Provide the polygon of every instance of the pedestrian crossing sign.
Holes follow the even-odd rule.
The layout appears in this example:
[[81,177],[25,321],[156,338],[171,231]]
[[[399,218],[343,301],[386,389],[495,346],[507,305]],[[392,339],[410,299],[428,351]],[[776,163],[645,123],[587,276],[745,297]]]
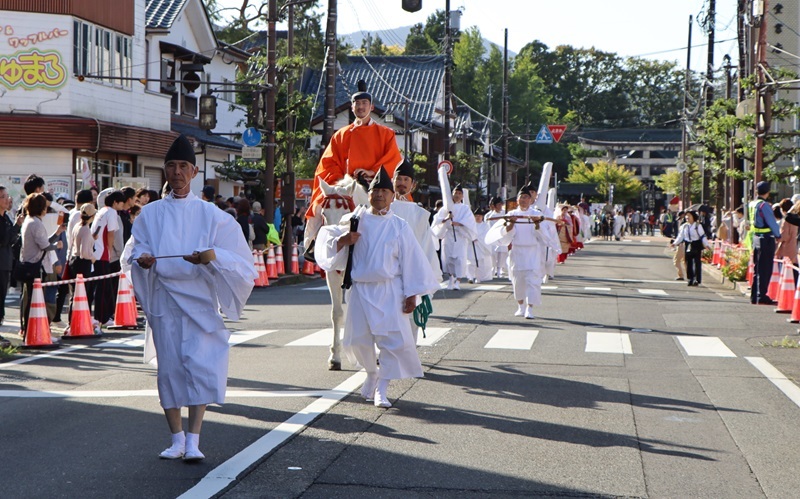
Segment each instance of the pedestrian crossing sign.
[[553,137],[546,124],[542,126],[537,135],[535,141],[538,144],[552,144],[554,141]]

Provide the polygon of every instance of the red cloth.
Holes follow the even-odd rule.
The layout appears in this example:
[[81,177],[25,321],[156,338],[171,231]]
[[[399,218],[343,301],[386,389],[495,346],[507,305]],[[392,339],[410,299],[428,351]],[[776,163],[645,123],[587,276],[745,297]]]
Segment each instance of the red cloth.
[[358,126],[351,124],[338,130],[333,136],[318,164],[315,174],[311,202],[305,218],[310,218],[314,216],[316,207],[322,202],[323,194],[319,187],[319,178],[323,179],[329,184],[334,184],[343,178],[347,174],[355,176],[356,171],[361,169],[376,173],[382,165],[389,175],[393,177],[396,167],[403,161],[395,137],[395,133],[392,129],[378,124],[370,119],[370,124]]

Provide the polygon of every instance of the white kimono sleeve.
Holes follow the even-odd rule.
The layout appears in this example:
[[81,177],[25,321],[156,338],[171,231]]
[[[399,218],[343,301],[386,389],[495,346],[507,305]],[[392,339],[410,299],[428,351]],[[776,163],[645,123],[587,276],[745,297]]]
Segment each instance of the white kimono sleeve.
[[403,286],[403,291],[404,297],[419,296],[428,294],[432,295],[440,289],[438,281],[429,263],[428,259],[417,242],[410,230],[407,233],[399,237],[401,265],[401,275]]
[[344,271],[346,267],[348,250],[344,246],[340,252],[337,248],[339,238],[348,232],[349,228],[339,225],[330,225],[324,226],[318,232],[315,245],[315,255],[317,264],[326,272],[337,271]]

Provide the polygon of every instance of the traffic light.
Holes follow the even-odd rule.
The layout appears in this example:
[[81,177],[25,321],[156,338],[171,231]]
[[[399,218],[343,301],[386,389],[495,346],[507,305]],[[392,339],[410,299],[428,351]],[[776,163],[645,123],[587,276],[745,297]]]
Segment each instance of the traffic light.
[[199,127],[203,130],[213,130],[216,126],[217,122],[216,117],[216,112],[217,104],[215,95],[205,94],[199,98]]
[[263,129],[266,122],[266,105],[267,103],[266,92],[269,91],[264,89],[251,92],[251,103],[248,110],[248,126]]
[[402,6],[403,10],[410,12],[415,12],[419,11],[422,7],[422,0],[402,0]]

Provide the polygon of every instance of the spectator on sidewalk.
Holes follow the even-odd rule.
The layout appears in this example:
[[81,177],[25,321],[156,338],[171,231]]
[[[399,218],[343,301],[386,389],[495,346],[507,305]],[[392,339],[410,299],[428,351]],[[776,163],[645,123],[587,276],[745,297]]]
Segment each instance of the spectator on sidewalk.
[[3,322],[5,317],[5,301],[10,282],[11,272],[13,268],[13,262],[14,258],[13,247],[20,237],[20,231],[22,222],[24,218],[21,214],[12,219],[11,209],[12,207],[12,199],[9,192],[5,186],[0,185],[0,326]]
[[[785,219],[787,214],[792,213],[796,214],[800,212],[800,203],[795,204],[788,198],[784,198],[779,204],[782,215],[779,223],[780,227],[780,240],[777,245],[775,258],[782,259],[785,257],[790,259],[795,268],[798,264],[798,227],[789,222]],[[797,270],[793,270],[795,287],[797,283],[798,275]]]
[[[122,249],[115,250],[116,235],[121,229],[121,224],[117,212],[124,204],[124,195],[119,191],[112,191],[108,193],[101,193],[97,200],[104,205],[98,212],[92,224],[92,233],[96,240],[95,249],[95,260],[93,276],[98,277],[113,273],[111,262],[118,262]],[[113,325],[112,319],[116,297],[116,289],[111,278],[96,280],[94,288],[94,317],[102,325]]]
[[42,219],[46,213],[47,207],[47,199],[42,193],[33,193],[26,198],[23,209],[27,213],[21,229],[21,245],[20,262],[37,268],[32,274],[21,281],[22,289],[20,317],[21,321],[21,333],[24,337],[26,333],[34,280],[42,277],[42,262],[47,252],[55,250],[61,233],[65,231],[65,225],[59,225],[55,231],[48,236]]

